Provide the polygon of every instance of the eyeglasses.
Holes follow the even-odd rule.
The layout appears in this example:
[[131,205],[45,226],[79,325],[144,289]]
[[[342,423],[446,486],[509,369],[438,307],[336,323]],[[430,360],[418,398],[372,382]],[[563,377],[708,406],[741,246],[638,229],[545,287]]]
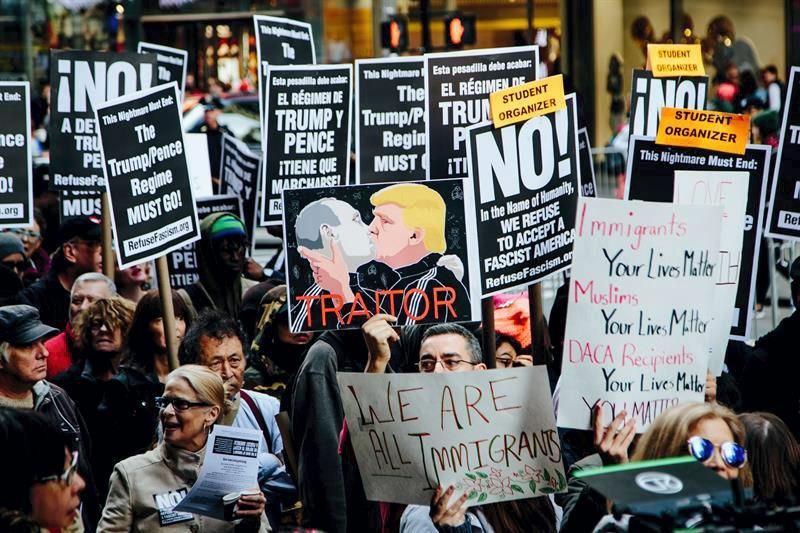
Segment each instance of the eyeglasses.
[[155,398],[155,404],[158,409],[166,409],[171,403],[176,411],[185,411],[194,407],[209,407],[209,404],[204,402],[193,402],[185,399],[160,396]]
[[28,239],[41,239],[42,236],[40,232],[30,230],[22,229],[11,229],[10,232],[18,236],[21,240]]
[[33,481],[36,483],[46,483],[52,481],[60,481],[67,485],[71,484],[78,467],[78,451],[74,451],[72,454],[72,459],[70,465],[65,472],[59,475],[54,475],[38,478]]
[[437,364],[441,363],[444,369],[448,371],[455,371],[463,362],[472,366],[479,364],[474,362],[454,357],[450,357],[446,358],[440,359],[427,358],[419,361],[418,366],[421,372],[428,373],[433,372]]
[[696,459],[701,462],[707,461],[713,456],[715,449],[719,448],[721,457],[724,463],[729,466],[735,468],[740,468],[747,462],[747,454],[745,448],[734,442],[724,442],[717,446],[707,439],[699,436],[694,436],[687,441],[689,452]]

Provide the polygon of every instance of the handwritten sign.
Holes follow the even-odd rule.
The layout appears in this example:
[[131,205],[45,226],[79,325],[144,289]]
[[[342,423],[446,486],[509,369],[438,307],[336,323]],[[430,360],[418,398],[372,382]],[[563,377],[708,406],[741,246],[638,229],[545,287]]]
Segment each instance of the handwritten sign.
[[579,203],[564,348],[558,421],[560,427],[589,429],[592,410],[598,404],[602,406],[606,422],[623,411],[635,419],[637,432],[643,432],[660,412],[683,401],[703,401],[710,339],[711,307],[715,286],[722,208],[717,206],[682,206],[671,204],[580,198]]
[[656,138],[656,144],[689,147],[701,147],[706,149],[738,154],[744,154],[749,139],[750,129],[750,116],[712,111],[691,110],[672,108],[663,108]]
[[552,409],[546,370],[542,367],[434,374],[370,374],[338,373],[339,385],[345,413],[366,495],[369,500],[410,504],[428,504],[437,485],[453,485],[457,491],[454,497],[468,493],[467,505],[474,505],[534,497],[563,491],[566,487],[561,457],[561,449]]
[[559,74],[551,77],[502,90],[490,94],[490,107],[494,126],[498,128],[507,125],[522,121],[566,108],[566,103],[563,82],[563,76]]
[[648,56],[648,63],[654,76],[659,77],[698,76],[705,75],[705,72],[700,44],[648,44],[647,50]]

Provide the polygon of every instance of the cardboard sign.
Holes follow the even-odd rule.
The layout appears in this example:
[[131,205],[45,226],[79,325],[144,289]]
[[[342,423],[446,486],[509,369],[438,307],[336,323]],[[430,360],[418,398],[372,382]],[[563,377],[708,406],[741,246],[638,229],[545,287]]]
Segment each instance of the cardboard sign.
[[558,74],[541,80],[534,81],[499,91],[490,94],[490,103],[493,125],[498,128],[510,124],[527,120],[533,117],[555,112],[566,107],[562,75]]
[[59,217],[60,223],[75,218],[84,218],[94,216],[102,218],[102,193],[98,191],[74,191],[64,190],[59,192],[59,200],[60,204]]
[[700,44],[655,44],[649,43],[647,46],[648,64],[655,77],[700,76],[705,76],[705,71]]
[[489,122],[468,129],[469,174],[474,188],[474,197],[469,194],[467,203],[475,210],[476,227],[470,229],[469,235],[477,234],[480,265],[481,292],[484,297],[513,288],[523,287],[569,267],[571,263],[580,168],[578,159],[577,118],[575,95],[569,95],[566,100],[567,107],[554,113],[532,118],[527,121],[497,129]]
[[630,135],[639,135],[656,136],[662,107],[670,107],[688,109],[704,109],[708,91],[709,81],[708,77],[702,76],[698,77],[656,78],[651,71],[641,70],[634,70],[632,80],[631,110],[629,123]]
[[199,225],[190,181],[182,128],[177,84],[173,82],[109,101],[96,106],[95,113],[99,132],[100,146],[114,232],[118,262],[121,269],[158,257],[200,238]]
[[610,199],[580,198],[570,283],[557,426],[591,430],[592,411],[596,405],[602,406],[604,422],[608,423],[623,410],[636,421],[636,432],[643,432],[661,412],[681,402],[703,401],[707,369],[714,286],[719,243],[722,208],[717,206],[689,206],[644,202],[622,202]]
[[780,141],[770,197],[766,234],[770,237],[779,239],[800,240],[800,177],[795,169],[800,168],[800,106],[798,102],[800,98],[800,67],[792,67],[785,100]]
[[464,204],[464,179],[382,185],[373,184],[331,188],[284,190],[284,250],[286,261],[290,326],[292,332],[357,328],[375,313],[388,313],[397,317],[399,326],[433,323],[472,321],[479,315],[480,303],[477,272],[473,272],[474,246],[467,237],[467,219],[470,215]]
[[466,492],[469,506],[541,496],[565,491],[566,484],[561,457],[561,449],[553,414],[546,369],[542,367],[427,374],[372,374],[338,373],[339,385],[345,414],[367,499],[375,501],[428,505],[437,486],[455,486],[454,499]]
[[419,57],[392,57],[388,58],[359,60],[355,61],[356,79],[356,183],[381,183],[424,180],[426,176],[427,156],[425,152],[425,80],[424,60]]
[[731,329],[737,323],[738,313],[735,306],[740,272],[739,266],[742,262],[742,245],[744,238],[744,223],[746,215],[749,173],[741,171],[675,171],[674,203],[689,205],[719,205],[723,208],[719,257],[717,261],[716,289],[714,295],[714,309],[711,327],[711,343],[709,357],[709,369],[716,375],[720,375],[723,369],[725,354]]
[[30,88],[28,82],[0,82],[0,148],[0,228],[25,227],[32,225],[33,221],[32,162],[30,139]]
[[220,175],[221,179],[220,193],[223,195],[230,194],[234,195],[241,199],[242,203],[241,217],[244,221],[251,244],[251,254],[255,249],[255,239],[257,190],[260,173],[260,160],[259,156],[251,152],[245,143],[229,135],[224,135],[222,140],[221,163]]
[[185,84],[188,59],[188,51],[156,44],[140,41],[137,48],[137,53],[148,53],[155,54],[157,59],[157,80],[156,84],[166,84],[174,81],[178,83],[181,101],[183,101],[185,90]]
[[151,87],[156,81],[156,57],[151,54],[69,51],[53,50],[51,54],[50,79],[52,83],[50,134],[50,188],[56,190],[102,191],[105,186],[102,161],[97,133],[99,127],[94,121],[94,108],[105,101]]
[[[199,278],[199,268],[196,250],[197,242],[192,242],[176,250],[174,250],[168,254],[168,265],[171,287],[176,288],[186,287],[196,282]],[[196,203],[198,218],[200,222],[208,215],[221,212],[230,213],[242,218],[242,202],[239,196],[232,195],[219,195],[203,198],[197,198]]]
[[464,178],[468,176],[467,127],[490,120],[489,95],[496,91],[535,80],[538,63],[538,46],[515,47],[426,54],[425,58],[426,78],[426,151],[430,157],[426,175],[427,179]]
[[747,211],[744,220],[744,234],[741,250],[742,258],[748,258],[737,265],[734,261],[722,268],[721,276],[730,279],[739,276],[733,322],[729,337],[738,340],[750,339],[757,269],[763,226],[758,222],[764,220],[764,203],[767,190],[770,147],[763,145],[748,145],[745,155],[741,156],[698,149],[657,146],[653,138],[630,137],[625,198],[629,199],[662,202],[673,202],[676,171],[687,170],[706,172],[740,170],[748,173]]
[[750,135],[750,116],[731,113],[670,108],[664,107],[661,111],[661,117],[656,138],[656,144],[675,146],[690,147],[699,147],[711,150],[739,154],[744,154]]
[[579,192],[581,196],[588,197],[597,197],[593,158],[588,133],[586,128],[582,128],[578,130],[578,147],[580,170],[580,187]]
[[281,193],[283,189],[330,187],[349,184],[352,82],[352,65],[317,65],[302,66],[270,67],[267,81],[269,89],[264,111],[270,118],[264,131],[264,149],[265,157],[261,179],[261,225],[278,225],[282,216]]

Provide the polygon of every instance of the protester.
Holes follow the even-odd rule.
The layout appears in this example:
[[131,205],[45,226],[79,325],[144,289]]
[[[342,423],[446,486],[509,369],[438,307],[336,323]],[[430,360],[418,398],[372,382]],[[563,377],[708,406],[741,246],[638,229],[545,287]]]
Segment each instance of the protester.
[[98,504],[89,461],[91,444],[86,425],[73,402],[62,388],[45,381],[48,353],[43,340],[58,331],[42,323],[35,308],[24,305],[0,306],[0,405],[17,409],[32,409],[42,414],[64,434],[70,449],[78,452],[79,472],[88,485],[82,496],[82,518],[87,531],[93,531],[97,521]]
[[23,244],[16,236],[10,233],[0,233],[0,305],[13,304],[19,293],[24,287],[22,277],[25,267],[25,260]]
[[51,265],[51,260],[49,255],[42,246],[43,240],[43,235],[47,227],[46,220],[40,209],[34,207],[33,214],[33,225],[29,228],[13,228],[8,231],[17,236],[22,242],[24,247],[26,259],[25,269],[23,273],[23,280],[26,286],[31,284],[41,277],[49,272]]
[[761,74],[763,83],[767,93],[767,101],[768,109],[777,112],[779,117],[782,116],[782,111],[785,95],[785,85],[779,80],[778,69],[773,65],[768,65],[763,69]]
[[69,316],[70,292],[74,281],[81,275],[88,272],[102,272],[101,233],[100,222],[93,218],[79,218],[66,221],[60,230],[62,244],[53,255],[51,269],[49,273],[18,294],[18,303],[30,305],[40,310],[43,323],[61,330],[65,329]]
[[218,97],[214,97],[207,99],[204,108],[204,124],[200,127],[200,132],[206,135],[208,154],[213,183],[218,184],[220,179],[219,173],[220,167],[223,135],[229,133],[226,127],[219,124],[218,120],[222,112],[223,106]]
[[37,532],[44,528],[66,531],[72,527],[80,528],[80,496],[86,484],[77,470],[78,453],[71,450],[68,437],[40,413],[0,406],[0,468],[3,478],[0,484],[0,532]]
[[150,263],[144,263],[124,269],[120,269],[116,266],[114,279],[120,296],[127,299],[135,304],[137,304],[150,288]]
[[[159,416],[164,429],[164,440],[153,450],[129,458],[117,464],[111,477],[109,492],[98,529],[104,532],[155,531],[168,527],[161,520],[167,510],[160,508],[156,495],[189,490],[196,481],[205,456],[209,432],[225,413],[227,408],[222,380],[207,368],[196,365],[187,365],[174,370],[168,375],[163,396],[155,400],[160,409]],[[181,521],[181,530],[209,533],[249,530],[264,532],[268,530],[264,513],[265,497],[260,493],[241,496],[234,516],[247,519],[243,525],[222,521],[199,515],[192,515]]]
[[785,423],[772,413],[747,413],[739,416],[745,428],[747,454],[753,478],[753,490],[755,499],[770,505],[796,505],[800,499],[800,445],[791,433]]
[[181,290],[188,297],[197,313],[207,308],[219,309],[234,318],[238,318],[244,292],[256,283],[242,276],[248,244],[244,223],[237,216],[227,213],[215,213],[204,218],[200,225],[201,239],[197,247],[199,278],[197,282]]
[[251,287],[244,293],[240,310],[239,321],[248,339],[254,339],[256,334],[256,328],[262,313],[261,301],[266,293],[278,285],[274,280],[262,281]]

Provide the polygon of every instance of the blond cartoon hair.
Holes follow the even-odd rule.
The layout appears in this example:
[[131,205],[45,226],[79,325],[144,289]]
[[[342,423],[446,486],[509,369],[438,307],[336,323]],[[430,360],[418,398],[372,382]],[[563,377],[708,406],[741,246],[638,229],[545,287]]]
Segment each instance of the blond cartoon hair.
[[371,204],[376,207],[387,204],[395,204],[403,208],[403,222],[411,228],[419,228],[424,231],[423,242],[428,252],[443,253],[446,249],[446,243],[444,233],[446,213],[446,205],[440,194],[429,187],[421,184],[408,183],[391,185],[376,192],[370,198]]

